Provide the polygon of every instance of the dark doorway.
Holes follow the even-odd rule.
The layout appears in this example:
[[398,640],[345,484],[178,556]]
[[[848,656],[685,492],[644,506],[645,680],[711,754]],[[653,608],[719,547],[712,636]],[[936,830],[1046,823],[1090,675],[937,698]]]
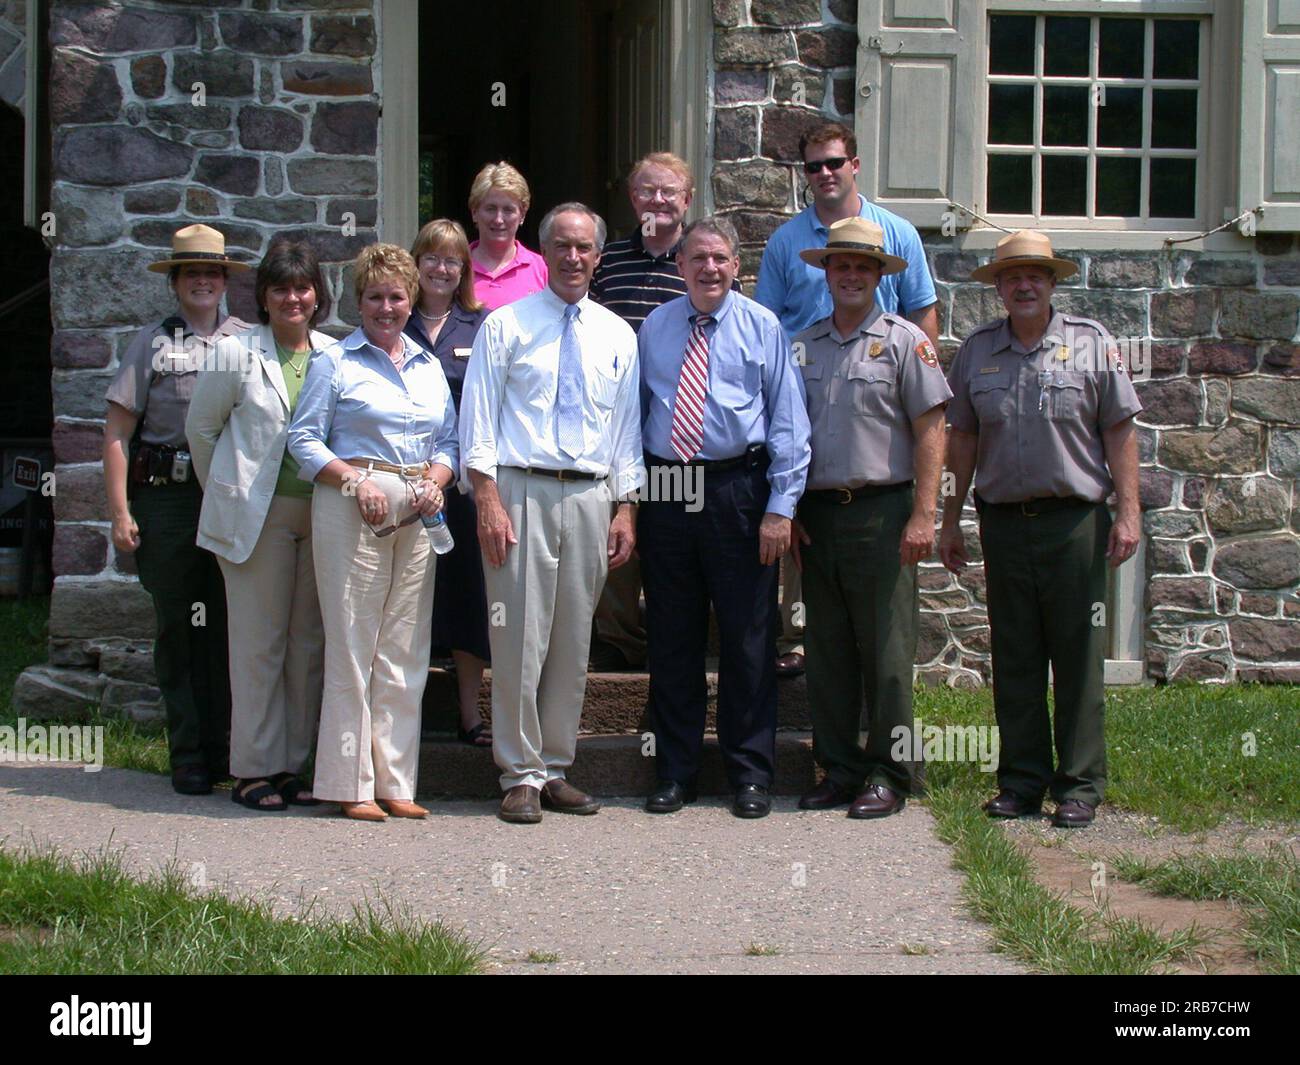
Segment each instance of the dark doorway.
[[[626,231],[632,221],[623,184],[627,167],[637,156],[613,146],[628,139],[619,132],[632,123],[658,137],[664,103],[657,74],[660,54],[630,55],[623,44],[629,22],[656,22],[661,5],[653,0],[485,0],[460,6],[421,0],[419,30],[420,222],[444,216],[460,221],[474,240],[467,202],[471,179],[485,163],[505,159],[524,173],[532,192],[532,205],[519,235],[527,246],[537,248],[537,227],[546,211],[558,203],[577,199],[605,216],[613,235]],[[628,61],[656,68],[653,93],[641,92],[635,101],[618,88]]]

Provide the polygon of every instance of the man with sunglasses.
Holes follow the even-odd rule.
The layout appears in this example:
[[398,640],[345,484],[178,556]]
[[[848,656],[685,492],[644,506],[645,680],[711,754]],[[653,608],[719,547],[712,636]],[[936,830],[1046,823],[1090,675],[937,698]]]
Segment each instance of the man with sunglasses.
[[[868,201],[858,191],[855,180],[860,168],[855,135],[840,123],[824,123],[802,134],[799,145],[804,171],[814,202],[772,234],[763,255],[754,299],[776,314],[789,337],[832,314],[833,306],[823,270],[800,259],[801,251],[826,247],[830,225],[855,215],[877,224],[884,232],[884,253],[907,261],[904,272],[881,277],[875,300],[882,312],[901,315],[920,327],[936,350],[938,345],[937,297],[917,228],[903,218]],[[803,598],[798,574],[788,557],[783,563],[782,598],[782,629],[777,667],[778,676],[794,676],[804,671],[803,623],[794,606]]]

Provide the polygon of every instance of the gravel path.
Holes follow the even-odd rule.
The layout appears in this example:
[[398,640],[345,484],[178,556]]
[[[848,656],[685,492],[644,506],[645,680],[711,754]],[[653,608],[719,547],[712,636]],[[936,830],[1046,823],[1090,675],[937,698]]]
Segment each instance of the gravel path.
[[[442,919],[486,945],[493,971],[613,973],[1012,973],[1025,971],[1017,962],[993,952],[987,930],[966,914],[960,900],[961,875],[950,867],[948,850],[934,835],[930,813],[912,803],[903,814],[878,822],[849,822],[840,811],[798,812],[793,798],[778,799],[768,819],[735,820],[721,800],[704,800],[671,817],[651,817],[635,799],[613,800],[594,818],[548,814],[540,826],[512,826],[495,819],[495,802],[437,802],[427,822],[352,823],[332,814],[333,807],[261,815],[234,805],[226,792],[192,798],[175,795],[164,777],[114,768],[86,774],[78,767],[0,764],[0,825],[8,847],[53,844],[66,855],[116,848],[133,870],[148,871],[175,859],[184,870],[225,892],[268,900],[284,913],[296,913],[304,900],[337,913],[377,890],[425,919]],[[528,962],[530,952],[559,955],[555,963]],[[777,953],[747,956],[751,944]]]

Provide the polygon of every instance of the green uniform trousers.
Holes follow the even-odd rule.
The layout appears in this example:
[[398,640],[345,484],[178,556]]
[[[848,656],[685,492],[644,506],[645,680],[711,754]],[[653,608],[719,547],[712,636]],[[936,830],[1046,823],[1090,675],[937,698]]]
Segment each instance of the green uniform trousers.
[[[806,667],[815,759],[837,786],[856,792],[869,784],[883,785],[905,796],[913,791],[912,764],[892,757],[890,748],[901,749],[894,729],[907,728],[905,750],[911,751],[913,669],[919,621],[916,567],[900,565],[900,541],[914,502],[910,486],[842,504],[805,498],[798,514],[812,542],[802,548]],[[860,740],[864,724],[867,735],[865,748]]]
[[171,766],[202,765],[215,775],[227,774],[231,699],[228,668],[226,599],[221,573],[215,556],[195,543],[203,493],[194,477],[187,482],[157,486],[135,486],[130,507],[139,529],[140,545],[135,554],[140,581],[152,598],[156,613],[155,671],[166,709]]
[[[980,532],[987,583],[996,718],[1000,732],[999,788],[1034,801],[1048,791],[1056,801],[1079,800],[1096,806],[1102,799],[1105,784],[1104,697],[1106,551],[1111,521],[1106,505],[1084,503],[1027,517],[1017,505],[980,505]],[[1054,679],[1056,768],[1053,772],[1053,724],[1048,711],[1047,688],[1049,661]]]

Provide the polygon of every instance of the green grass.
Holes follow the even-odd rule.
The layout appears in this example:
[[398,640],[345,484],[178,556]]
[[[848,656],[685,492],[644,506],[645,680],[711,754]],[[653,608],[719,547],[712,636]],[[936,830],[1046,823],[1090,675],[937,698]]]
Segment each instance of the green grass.
[[542,951],[534,949],[529,952],[526,959],[528,962],[538,964],[548,964],[560,962],[560,954],[550,951]]
[[1176,962],[1189,961],[1206,938],[1194,929],[1164,936],[1142,923],[1108,913],[1079,909],[1041,886],[1034,878],[1031,862],[978,807],[988,789],[968,777],[931,784],[928,803],[936,817],[939,837],[953,846],[953,864],[968,876],[962,891],[973,913],[989,924],[998,947],[1040,972],[1059,974],[1144,974],[1160,972]]
[[744,950],[745,956],[757,956],[761,957],[774,956],[778,956],[781,952],[779,947],[755,943],[750,943]]
[[41,663],[47,660],[47,634],[50,597],[34,597],[26,600],[6,598],[0,600],[0,724],[14,724],[16,717],[11,705],[12,690],[16,678],[27,666]]
[[[1248,822],[1300,822],[1300,789],[1295,788],[1295,766],[1300,755],[1300,689],[1295,686],[1200,686],[1191,684],[1149,688],[1117,689],[1107,692],[1106,721],[1109,775],[1106,802],[1112,806],[1152,816],[1182,832],[1210,828],[1233,816]],[[915,713],[928,724],[993,724],[992,692],[925,689],[917,692]],[[940,786],[973,770],[967,765],[932,763],[927,766],[928,784]],[[997,787],[991,773],[983,781],[990,795]],[[1247,733],[1253,738],[1254,755],[1244,753]]]
[[1231,900],[1246,907],[1247,929],[1243,939],[1266,969],[1279,974],[1300,975],[1300,863],[1292,852],[1279,846],[1264,854],[1239,853],[1228,855],[1193,854],[1155,862],[1133,856],[1121,856],[1113,861],[1117,875],[1160,895],[1199,900]]
[[358,905],[349,919],[316,917],[308,910],[298,919],[276,918],[266,904],[196,892],[177,866],[143,882],[126,875],[117,856],[104,853],[79,866],[52,853],[18,855],[0,849],[0,930],[0,972],[30,974],[280,974],[466,974],[480,971],[485,957],[479,947],[441,925],[421,922],[383,901]]

